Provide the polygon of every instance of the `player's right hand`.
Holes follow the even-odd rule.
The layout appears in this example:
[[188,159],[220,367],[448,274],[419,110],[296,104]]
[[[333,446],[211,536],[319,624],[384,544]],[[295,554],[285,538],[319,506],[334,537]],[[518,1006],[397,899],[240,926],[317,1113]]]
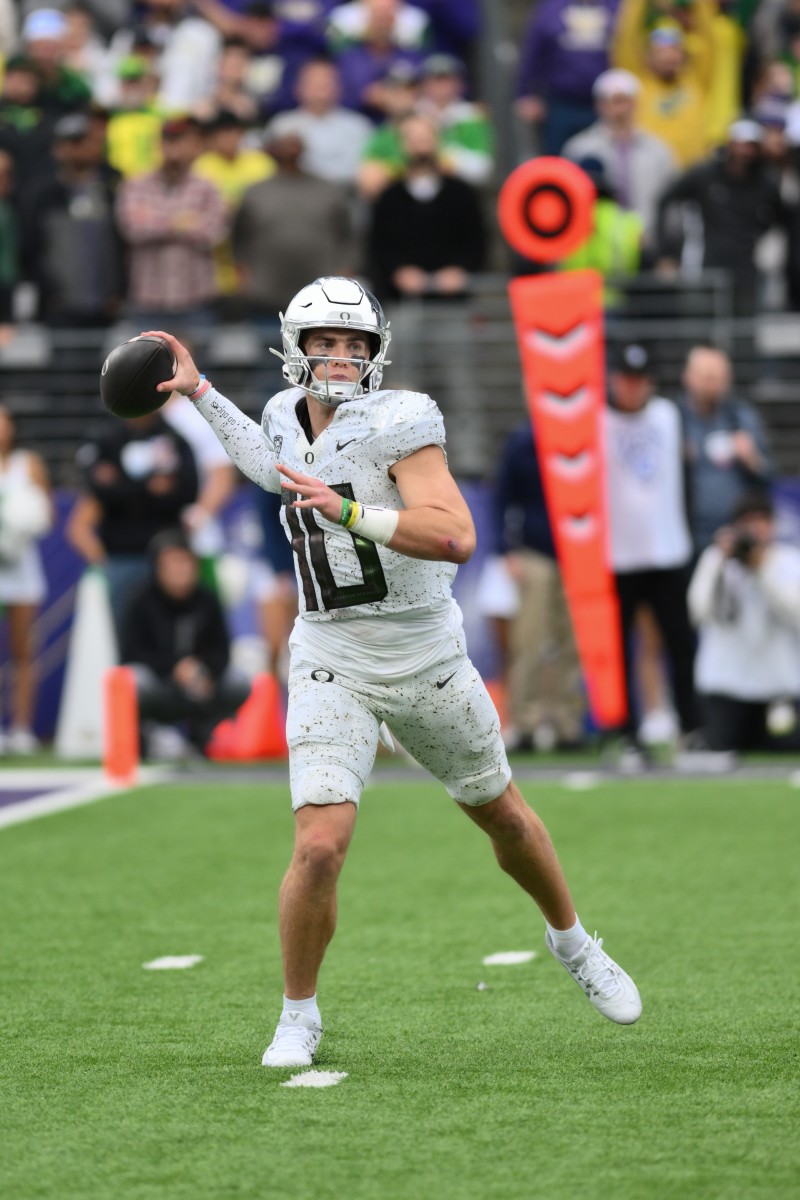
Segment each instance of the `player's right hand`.
[[288,491],[297,492],[303,498],[293,501],[292,508],[315,508],[323,517],[334,523],[339,523],[343,509],[342,496],[335,492],[319,479],[297,472],[278,462],[276,469],[287,478],[281,481],[281,486]]
[[163,331],[151,331],[142,332],[141,336],[158,337],[164,340],[172,350],[177,362],[177,367],[175,375],[172,379],[159,384],[157,390],[161,392],[168,393],[175,391],[185,395],[189,395],[198,389],[201,381],[200,373],[194,362],[189,350],[172,335]]

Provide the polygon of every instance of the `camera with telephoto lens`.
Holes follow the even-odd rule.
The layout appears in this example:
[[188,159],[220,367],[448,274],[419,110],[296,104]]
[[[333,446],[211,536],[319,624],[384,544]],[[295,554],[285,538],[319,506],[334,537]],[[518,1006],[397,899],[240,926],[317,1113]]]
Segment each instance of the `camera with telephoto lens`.
[[746,565],[748,564],[752,553],[758,545],[758,540],[752,533],[743,530],[736,534],[730,553],[730,557],[739,561]]

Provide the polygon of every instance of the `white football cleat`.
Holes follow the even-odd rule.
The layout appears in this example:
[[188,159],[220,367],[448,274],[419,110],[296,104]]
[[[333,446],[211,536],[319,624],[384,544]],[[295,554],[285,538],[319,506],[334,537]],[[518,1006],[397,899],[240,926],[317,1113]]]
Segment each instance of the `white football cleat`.
[[632,1024],[638,1020],[642,1011],[642,1004],[638,990],[634,982],[602,948],[602,938],[588,937],[578,954],[569,960],[563,959],[556,951],[548,932],[544,937],[548,949],[572,976],[583,990],[592,1004],[599,1012],[610,1020],[620,1024]]
[[282,1014],[272,1042],[263,1055],[262,1065],[272,1067],[294,1067],[311,1066],[322,1036],[322,1029],[313,1018],[299,1011],[287,1011]]

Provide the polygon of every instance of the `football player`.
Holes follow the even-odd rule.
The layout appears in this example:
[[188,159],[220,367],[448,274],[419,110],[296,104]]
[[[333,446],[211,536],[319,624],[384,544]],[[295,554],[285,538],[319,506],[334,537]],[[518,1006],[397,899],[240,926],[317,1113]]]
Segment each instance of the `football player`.
[[414,758],[440,780],[464,812],[489,835],[500,866],[536,901],[546,921],[546,944],[603,1016],[623,1025],[637,1021],[642,1005],[634,982],[581,925],[547,831],[513,784],[494,706],[466,652],[461,613],[450,592],[458,564],[467,561],[475,549],[475,531],[468,508],[447,468],[443,417],[430,396],[381,387],[391,333],[378,300],[353,279],[326,276],[300,290],[281,317],[283,373],[289,387],[269,399],[259,427],[201,376],[187,349],[167,333],[155,331],[171,345],[178,363],[174,378],[160,386],[190,396],[242,472],[264,489],[282,493],[281,519],[294,552],[301,607],[290,642],[287,727],[295,850],[279,896],[285,992],[283,1011],[262,1063],[278,1067],[310,1066],[323,1031],[316,993],[318,972],[335,927],[337,882],[352,835],[361,793],[387,725]]

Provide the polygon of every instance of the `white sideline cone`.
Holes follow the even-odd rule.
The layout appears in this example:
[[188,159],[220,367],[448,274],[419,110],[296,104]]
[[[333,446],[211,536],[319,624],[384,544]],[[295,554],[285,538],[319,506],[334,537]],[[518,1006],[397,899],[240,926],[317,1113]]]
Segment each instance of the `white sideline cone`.
[[101,570],[89,569],[81,577],[76,592],[75,613],[69,643],[64,681],[55,736],[54,748],[57,756],[66,759],[101,759],[103,754],[103,679],[107,670],[118,663],[118,653],[106,582]]

